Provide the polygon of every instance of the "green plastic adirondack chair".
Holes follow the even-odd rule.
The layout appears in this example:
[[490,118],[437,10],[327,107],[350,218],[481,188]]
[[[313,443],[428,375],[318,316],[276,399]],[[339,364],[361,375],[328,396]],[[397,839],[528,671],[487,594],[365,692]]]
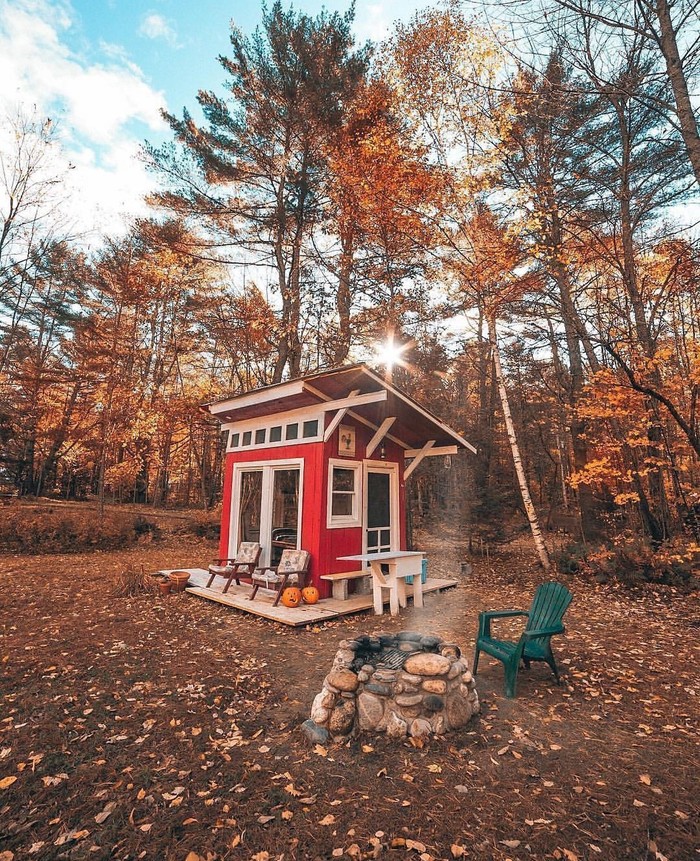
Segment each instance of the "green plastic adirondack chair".
[[[566,587],[556,582],[549,582],[538,586],[529,611],[506,610],[502,611],[484,611],[479,614],[479,627],[472,673],[477,673],[480,652],[485,652],[503,663],[505,676],[505,695],[509,698],[515,698],[517,674],[521,659],[527,668],[532,661],[545,661],[551,668],[559,684],[559,673],[550,644],[551,636],[564,632],[563,615],[574,597]],[[496,639],[491,632],[491,620],[517,616],[529,617],[525,629],[517,642]]]

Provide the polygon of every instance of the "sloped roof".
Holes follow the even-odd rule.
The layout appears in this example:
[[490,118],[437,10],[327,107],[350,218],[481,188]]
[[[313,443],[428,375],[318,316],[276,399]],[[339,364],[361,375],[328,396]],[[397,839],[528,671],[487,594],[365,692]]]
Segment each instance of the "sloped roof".
[[428,440],[434,440],[436,446],[456,446],[476,451],[472,445],[427,409],[362,363],[322,371],[292,380],[267,386],[225,399],[206,404],[202,407],[223,423],[232,423],[260,417],[266,417],[287,411],[345,399],[355,392],[360,396],[382,391],[386,392],[386,400],[350,407],[350,413],[361,421],[376,429],[388,416],[395,416],[396,420],[387,435],[407,449],[421,448]]

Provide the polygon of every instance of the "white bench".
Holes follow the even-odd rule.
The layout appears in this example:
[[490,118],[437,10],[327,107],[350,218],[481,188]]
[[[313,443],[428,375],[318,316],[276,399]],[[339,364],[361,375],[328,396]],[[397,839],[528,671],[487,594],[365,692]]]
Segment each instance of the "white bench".
[[332,583],[332,598],[339,600],[348,600],[348,584],[350,580],[369,576],[368,570],[360,570],[358,571],[342,572],[324,575],[319,578],[328,581]]

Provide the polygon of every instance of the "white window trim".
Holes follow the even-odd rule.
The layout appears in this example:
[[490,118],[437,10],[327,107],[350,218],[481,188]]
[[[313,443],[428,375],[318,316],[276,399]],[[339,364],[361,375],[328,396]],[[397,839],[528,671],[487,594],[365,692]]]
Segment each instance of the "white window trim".
[[[356,527],[362,526],[362,462],[350,460],[346,458],[328,458],[327,523],[327,528],[332,529]],[[334,467],[352,470],[355,477],[355,485],[352,515],[332,515],[333,489],[333,473]]]
[[270,565],[271,553],[270,539],[272,524],[272,505],[273,473],[278,470],[299,468],[299,497],[297,523],[297,549],[300,549],[302,523],[304,476],[304,458],[295,458],[276,461],[241,462],[234,465],[232,480],[232,499],[229,529],[229,557],[233,558],[240,542],[240,493],[243,473],[249,471],[258,471],[262,473],[262,489],[260,534],[262,551],[259,566]]
[[[302,408],[300,409],[239,422],[222,424],[221,429],[230,431],[228,443],[226,451],[235,453],[287,446],[319,442],[323,440],[325,413],[316,409]],[[318,422],[316,435],[312,437],[303,437],[303,426],[305,422],[314,420]],[[270,442],[270,429],[276,426],[282,426],[282,440]],[[294,439],[286,439],[286,427],[291,424],[298,424],[298,436]],[[265,443],[255,443],[255,433],[259,430],[265,430]],[[251,431],[251,443],[247,445],[242,445],[243,433]],[[232,445],[234,432],[239,434],[239,442],[237,446]]]

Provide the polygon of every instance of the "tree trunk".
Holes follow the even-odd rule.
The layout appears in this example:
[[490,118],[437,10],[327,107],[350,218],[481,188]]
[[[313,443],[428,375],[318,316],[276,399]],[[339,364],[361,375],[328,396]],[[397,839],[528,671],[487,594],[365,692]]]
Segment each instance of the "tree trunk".
[[334,354],[334,365],[341,365],[347,357],[349,352],[351,336],[350,323],[352,298],[351,285],[351,278],[354,260],[353,255],[353,230],[351,225],[341,236],[342,247],[338,278],[338,285],[336,299],[336,308],[338,316],[338,339],[335,345]]
[[531,530],[536,550],[541,564],[545,571],[549,571],[551,567],[549,556],[540,527],[536,510],[532,502],[522,462],[501,365],[498,347],[495,320],[493,316],[487,314],[487,323],[493,358],[497,386],[501,402],[502,410],[521,496]]
[[675,30],[671,16],[668,0],[655,0],[654,9],[659,25],[659,44],[665,60],[668,77],[673,91],[677,115],[681,133],[696,180],[700,185],[700,139],[698,128],[678,47]]

